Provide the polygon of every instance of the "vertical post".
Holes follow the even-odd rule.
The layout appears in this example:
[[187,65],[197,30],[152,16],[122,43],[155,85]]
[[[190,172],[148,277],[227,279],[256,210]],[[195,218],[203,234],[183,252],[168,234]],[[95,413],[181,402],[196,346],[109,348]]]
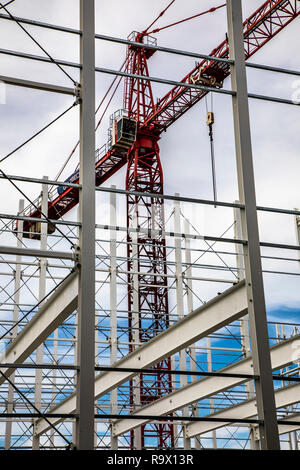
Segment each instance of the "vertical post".
[[95,48],[95,0],[80,0],[80,24],[82,33],[80,38],[81,86],[80,125],[80,183],[82,187],[79,191],[79,209],[80,217],[79,244],[80,260],[78,292],[78,334],[77,363],[79,367],[77,382],[76,408],[78,417],[76,421],[76,447],[80,450],[92,450],[94,446],[94,399],[95,331],[95,132]]
[[[78,308],[74,316],[74,322],[75,326],[74,331],[74,353],[73,357],[74,365],[77,365],[78,357]],[[72,442],[76,444],[76,439],[77,425],[76,420],[72,420]],[[77,382],[78,374],[75,370],[73,379],[74,385],[74,389],[77,390]],[[76,229],[76,234],[79,245],[80,230],[80,228],[78,225]],[[77,219],[80,220],[80,210],[78,205],[77,210]]]
[[[212,372],[213,371],[212,362],[211,341],[210,336],[206,338],[207,358],[207,368],[208,372]],[[216,430],[212,430],[212,437],[213,449],[217,449],[217,447]],[[215,410],[214,399],[210,396],[210,412],[214,414]]]
[[[116,230],[110,230],[110,364],[113,365],[117,360],[117,274],[116,251]],[[115,228],[116,225],[116,193],[110,193],[110,225]],[[118,410],[117,403],[117,388],[116,388],[110,392],[111,412],[113,414],[117,414]],[[118,447],[118,438],[112,434],[112,422],[111,425],[111,449],[115,451]],[[112,186],[112,188],[116,188],[116,186]]]
[[[187,236],[184,240],[185,248],[185,261],[186,265],[185,276],[186,290],[187,304],[187,308],[188,314],[194,310],[193,299],[193,291],[191,259],[191,247],[190,240]],[[196,350],[196,346],[194,343],[190,348],[190,367],[191,371],[195,372],[197,363]],[[190,235],[190,224],[186,219],[184,222],[184,231],[185,235]],[[194,444],[195,448],[199,450],[201,447],[201,442],[199,437],[195,436],[194,440]],[[199,411],[196,403],[192,407],[192,416],[196,417],[199,416]],[[197,376],[192,376],[191,379],[192,382],[198,380]]]
[[[54,332],[53,343],[53,362],[51,362],[55,365],[59,363],[57,361],[58,345],[58,330],[57,328]],[[55,369],[53,370],[52,387],[52,404],[56,403],[55,402],[57,391],[57,374]],[[55,446],[55,431],[51,429],[50,433],[49,442],[50,440],[50,445],[53,449]]]
[[[39,270],[39,297],[38,295],[39,302],[45,297],[46,291],[46,277],[47,259],[41,257],[39,260],[40,269]],[[36,369],[35,376],[35,393],[34,398],[35,402],[35,406],[41,411],[42,403],[42,383],[43,369]],[[40,223],[40,249],[46,252],[47,248],[48,223]],[[43,213],[48,217],[48,184],[42,183],[41,208]],[[36,364],[43,364],[43,355],[44,345],[42,344],[37,348],[36,355]],[[33,434],[32,449],[34,450],[38,450],[40,446],[40,437]],[[44,175],[43,179],[48,179],[48,177]],[[40,304],[40,308],[42,304]]]
[[[296,215],[295,218],[295,222],[296,238],[296,242],[300,247],[300,216],[298,215]],[[298,210],[296,207],[294,210]],[[299,263],[300,261],[300,256],[299,258]]]
[[273,382],[267,323],[267,319],[263,283],[259,239],[252,152],[246,72],[243,33],[242,9],[241,0],[227,0],[228,36],[229,40],[230,58],[234,63],[231,67],[232,90],[237,94],[232,96],[237,167],[239,192],[239,200],[246,207],[241,212],[243,239],[248,242],[244,249],[245,259],[245,276],[247,289],[248,307],[252,347],[253,367],[254,374],[258,377],[255,381],[258,417],[261,422],[259,429],[262,449],[271,450],[280,450]]
[[[14,289],[14,293],[13,322],[13,326],[17,323],[19,315],[20,292],[21,280],[21,262],[22,258],[18,255],[16,257],[15,278]],[[5,430],[5,450],[9,450],[11,446],[12,426],[12,419],[8,419],[6,423]],[[14,390],[11,384],[8,385],[8,390],[7,413],[13,413],[14,409]],[[17,247],[22,247],[23,229],[23,220],[18,220]],[[19,202],[19,210],[18,214],[23,216],[24,206],[24,201],[22,198]],[[11,334],[12,342],[17,335],[17,328],[13,328]],[[14,382],[15,374],[11,374],[11,381]]]
[[[132,266],[133,271],[132,275],[133,301],[132,306],[133,310],[132,317],[132,351],[139,347],[140,338],[139,329],[139,274],[138,276],[139,268],[138,258],[139,254],[138,244],[139,238],[137,232],[133,232],[132,237],[132,255],[133,259]],[[140,385],[139,375],[136,375],[132,380],[134,404],[134,407],[137,408],[141,406]],[[134,429],[133,433],[134,437],[134,446],[135,450],[142,450],[142,436],[141,427]],[[138,229],[138,205],[136,203],[132,220],[132,226],[134,229]]]
[[[178,321],[184,317],[184,301],[183,297],[184,293],[183,286],[182,255],[181,250],[181,239],[178,235],[175,238],[175,256],[176,274],[176,299],[177,313]],[[180,203],[178,200],[174,200],[174,233],[181,233],[180,208]],[[179,370],[186,370],[186,354],[185,350],[179,350]],[[184,449],[190,449],[190,439],[187,438],[185,434],[185,427],[183,427],[183,433]],[[187,375],[180,375],[180,386],[183,387],[187,384]],[[184,407],[182,410],[183,416],[188,416],[188,407]],[[175,195],[177,197],[180,195],[176,192]]]
[[[241,340],[241,344],[243,352],[243,356],[247,357],[251,355],[250,337],[249,320],[249,315],[246,316],[240,319]],[[236,243],[235,247],[237,263],[237,270],[238,280],[240,281],[245,278],[244,252],[242,243]],[[235,238],[239,240],[243,238],[242,230],[241,213],[241,208],[234,208],[234,217],[235,223],[234,228]],[[251,424],[249,425],[250,441],[250,445],[252,450],[259,450],[259,445],[258,441],[256,438],[257,433],[255,431],[255,427]],[[245,383],[245,387],[247,394],[247,399],[251,399],[255,397],[254,386],[253,380]],[[234,202],[238,204],[239,200]]]

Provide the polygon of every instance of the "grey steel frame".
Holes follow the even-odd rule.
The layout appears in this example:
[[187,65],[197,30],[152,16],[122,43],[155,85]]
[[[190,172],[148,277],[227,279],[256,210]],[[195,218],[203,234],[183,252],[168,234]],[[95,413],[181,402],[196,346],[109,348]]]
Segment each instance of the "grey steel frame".
[[[10,84],[78,96],[78,89],[80,90],[80,184],[64,183],[65,185],[79,188],[79,223],[64,222],[79,227],[79,243],[75,250],[77,254],[47,251],[45,247],[40,250],[0,247],[0,253],[12,254],[26,256],[53,257],[78,261],[79,274],[78,279],[78,322],[77,379],[76,422],[76,448],[84,450],[94,449],[94,436],[95,334],[95,247],[95,191],[110,191],[111,194],[128,192],[111,188],[94,188],[95,137],[94,133],[95,123],[95,72],[126,76],[130,74],[95,67],[95,38],[130,45],[130,41],[95,34],[95,0],[80,0],[81,32],[22,19],[24,22],[80,35],[80,64],[57,61],[65,65],[80,68],[80,86],[76,89],[69,88],[1,76],[0,80]],[[151,81],[192,87],[214,92],[221,92],[232,96],[240,204],[234,204],[217,202],[218,205],[239,208],[241,212],[242,238],[240,242],[244,249],[245,270],[253,356],[255,385],[258,409],[258,419],[262,449],[279,449],[279,439],[269,347],[260,250],[260,245],[271,246],[271,244],[261,244],[259,240],[257,216],[257,210],[270,210],[276,212],[300,215],[299,211],[264,208],[256,206],[249,117],[248,98],[264,99],[289,104],[296,104],[290,101],[247,93],[246,66],[299,76],[299,72],[254,64],[245,64],[243,42],[241,0],[227,0],[227,7],[230,56],[232,91],[211,89],[153,77],[148,77]],[[151,46],[154,50],[202,58],[209,58],[209,56],[155,46]],[[210,204],[214,202],[165,195],[164,198]],[[44,58],[0,50],[0,52],[49,62]],[[18,179],[45,183],[47,179],[13,178]],[[115,291],[111,293],[115,303]],[[52,184],[62,184],[57,182],[48,182]],[[20,215],[19,220],[26,219]],[[116,327],[114,319],[113,330]],[[0,15],[0,19],[7,15]]]

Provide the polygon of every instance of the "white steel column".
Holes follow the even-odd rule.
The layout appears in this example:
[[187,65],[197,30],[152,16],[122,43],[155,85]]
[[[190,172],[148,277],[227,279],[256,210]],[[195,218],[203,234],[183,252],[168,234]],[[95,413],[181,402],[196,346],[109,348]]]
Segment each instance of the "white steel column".
[[[14,288],[14,300],[13,315],[12,322],[13,320],[13,325],[17,323],[19,315],[20,292],[21,282],[21,262],[22,258],[18,255],[16,258]],[[12,420],[8,419],[6,422],[5,431],[5,450],[9,450],[11,446],[12,426]],[[13,413],[14,409],[14,389],[12,385],[8,383],[8,398],[7,405],[6,409],[7,413]],[[18,220],[17,247],[22,247],[23,229],[23,220]],[[23,216],[24,206],[24,201],[22,198],[19,202],[19,210],[18,214]],[[13,328],[11,332],[11,340],[13,341],[17,335],[17,328]],[[10,380],[14,382],[15,375],[14,372],[11,376]]]
[[[53,336],[53,360],[52,362],[55,366],[58,362],[57,363],[58,342],[58,329],[56,329]],[[52,376],[52,403],[55,402],[56,398],[57,390],[57,373],[55,369],[53,369]],[[50,439],[49,437],[51,447],[55,447],[55,431],[52,429],[50,432]]]
[[[132,267],[133,271],[132,276],[132,287],[133,291],[132,295],[133,301],[132,306],[133,310],[132,317],[132,349],[133,351],[139,347],[140,338],[139,331],[139,283],[138,274],[139,270],[138,257],[138,233],[134,232],[132,235],[132,258],[133,256]],[[140,394],[140,390],[139,385],[140,383],[139,374],[132,379],[134,403],[134,412],[139,409],[141,405]],[[137,450],[141,450],[141,428],[139,427],[133,431],[134,435],[134,448]],[[137,224],[138,216],[137,212],[138,210],[138,205],[136,204],[132,223],[134,230],[138,228]],[[140,365],[136,364],[137,368]]]
[[[247,357],[251,355],[250,337],[249,320],[249,315],[247,315],[240,319],[241,340],[241,344],[243,352],[243,356]],[[235,246],[237,265],[237,274],[239,282],[245,278],[245,273],[244,254],[243,245],[239,243],[236,243]],[[241,211],[240,208],[234,208],[234,221],[235,219],[234,229],[235,239],[240,240],[243,238],[242,230]],[[251,449],[255,450],[259,450],[259,442],[256,437],[257,434],[253,425],[249,425],[250,441]],[[254,398],[255,394],[254,385],[253,381],[250,381],[245,384],[245,388],[247,393],[248,399]],[[239,201],[235,201],[236,204],[239,204]]]
[[[177,317],[178,321],[184,317],[184,300],[183,277],[182,263],[181,242],[181,238],[176,236],[174,240],[175,246],[176,286],[176,295]],[[177,199],[174,202],[174,233],[181,233],[181,222],[180,203]],[[179,370],[186,370],[186,353],[185,349],[179,351]],[[183,436],[184,449],[190,449],[190,439],[187,439],[185,435],[185,427],[182,428]],[[187,375],[180,375],[180,386],[183,387],[187,384]],[[183,407],[182,412],[183,416],[188,416],[189,411],[188,407]],[[179,193],[175,193],[175,197],[179,197]]]
[[[206,337],[207,357],[207,368],[208,372],[212,372],[213,371],[212,362],[212,356],[211,341],[210,337]],[[214,429],[212,432],[212,437],[213,449],[217,449],[217,445],[216,432]],[[209,402],[210,400],[210,412],[213,413],[215,412],[214,405],[214,398],[210,396]]]
[[[47,258],[39,258],[39,265],[40,266],[39,273],[39,293],[38,297],[39,303],[45,297],[46,293],[46,278]],[[43,369],[36,369],[35,374],[35,387],[34,402],[36,407],[42,412],[42,383]],[[48,184],[42,184],[41,203],[41,209],[44,215],[48,217]],[[47,242],[48,224],[44,223],[40,223],[40,249],[44,251],[47,250]],[[36,355],[36,364],[43,364],[43,353],[44,347],[43,343],[37,348]],[[40,437],[33,433],[32,450],[38,450],[40,446]],[[48,179],[48,177],[44,175],[43,179]],[[39,306],[39,310],[42,305],[42,302]]]
[[232,90],[237,94],[232,97],[238,181],[239,191],[239,200],[246,207],[241,212],[243,238],[247,243],[244,248],[245,259],[245,274],[248,302],[253,360],[253,372],[258,377],[255,381],[255,387],[257,402],[258,417],[262,423],[259,427],[261,444],[262,449],[271,450],[280,450],[272,374],[263,281],[262,273],[258,226],[252,153],[247,84],[244,45],[242,11],[241,0],[227,0],[228,36],[229,40],[230,58],[235,63],[231,67]]
[[[191,249],[190,238],[186,237],[184,240],[185,252],[185,261],[186,265],[185,276],[186,293],[187,303],[187,310],[189,315],[194,309],[193,300],[192,280]],[[197,370],[197,360],[195,344],[190,346],[190,370],[194,372]],[[185,218],[184,225],[184,233],[189,236],[190,233],[190,226],[189,222]],[[198,404],[196,402],[192,407],[192,416],[199,416]],[[201,442],[199,437],[195,435],[194,442],[194,447],[199,450],[201,447]],[[192,382],[197,380],[197,376],[192,375],[191,378]]]
[[[300,216],[298,215],[296,215],[295,218],[295,222],[296,238],[296,242],[300,247]],[[299,263],[300,261],[300,256],[298,253],[299,259]],[[298,210],[297,208],[294,210]]]
[[94,446],[94,384],[95,376],[94,372],[95,360],[95,252],[95,122],[95,0],[80,0],[80,27],[81,31],[80,44],[80,63],[82,64],[80,76],[81,90],[80,117],[80,183],[83,187],[79,191],[79,209],[81,226],[79,232],[79,243],[80,261],[78,291],[78,335],[77,362],[79,369],[77,380],[76,408],[78,416],[76,423],[76,447],[80,450],[92,450]]
[[[247,314],[245,317],[241,319],[241,329],[242,345],[244,356],[248,357],[251,353],[250,340],[249,317]],[[237,264],[237,274],[239,282],[245,278],[245,273],[244,254],[243,245],[237,242],[235,245]],[[235,238],[241,240],[243,236],[242,232],[241,209],[239,208],[234,208],[234,216],[235,224],[234,226]],[[239,204],[239,201],[235,201],[235,203]],[[252,388],[252,393],[254,393],[254,388]]]
[[[78,347],[78,304],[77,306],[77,310],[74,317],[75,321],[74,342],[74,365],[77,365],[78,355],[77,349]],[[75,443],[76,441],[76,428],[77,430],[76,420],[72,420],[72,442]],[[77,380],[78,374],[75,370],[73,379],[74,383],[74,388],[76,391],[77,387]],[[80,233],[80,229],[81,228],[77,227],[76,234],[79,241]],[[78,205],[77,212],[77,217],[79,221],[80,219],[80,210]]]
[[[117,362],[117,273],[116,250],[117,243],[116,238],[116,230],[111,230],[110,233],[110,364],[112,365]],[[116,214],[116,193],[110,193],[110,226],[115,227],[117,223]],[[117,388],[113,389],[110,393],[111,414],[117,414],[118,410],[117,402],[118,398],[117,392]],[[118,438],[112,435],[112,422],[110,427],[111,445],[111,449],[115,451],[118,447]],[[117,186],[112,186],[110,187],[114,188]]]

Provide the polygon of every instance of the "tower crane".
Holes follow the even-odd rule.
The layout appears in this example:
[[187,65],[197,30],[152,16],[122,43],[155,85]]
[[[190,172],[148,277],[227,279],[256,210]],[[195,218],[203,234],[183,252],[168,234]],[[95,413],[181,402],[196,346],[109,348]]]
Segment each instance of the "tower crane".
[[[129,343],[133,344],[133,332],[137,325],[133,325],[133,312],[139,312],[138,327],[139,333],[139,342],[147,341],[169,326],[166,266],[166,245],[162,234],[164,226],[164,207],[162,198],[148,196],[147,193],[163,195],[163,175],[159,149],[159,141],[161,134],[204,97],[209,91],[178,85],[174,86],[167,94],[155,102],[152,93],[151,82],[138,77],[149,77],[148,61],[156,50],[148,46],[156,44],[155,39],[146,31],[141,33],[133,32],[129,38],[132,42],[127,49],[126,72],[131,75],[125,78],[123,110],[114,114],[112,120],[110,144],[97,151],[95,167],[95,186],[101,185],[120,169],[127,164],[126,181],[126,189],[139,192],[146,196],[127,194],[127,227],[142,227],[147,229],[138,234],[134,244],[128,231],[127,247],[128,263],[128,303]],[[244,43],[246,60],[251,57],[290,23],[300,14],[300,3],[296,0],[267,0],[251,16],[244,21]],[[171,376],[169,372],[171,366],[170,357],[154,367],[151,377],[139,374],[139,403],[142,405],[157,399],[161,396],[172,391]],[[230,73],[230,63],[205,58],[180,81],[185,84],[195,84],[220,88]],[[78,188],[62,186],[52,192],[48,207],[48,219],[58,220],[79,202]],[[147,438],[157,438],[157,448],[173,447],[174,435],[172,423],[147,425],[142,428],[140,447],[145,447]],[[24,237],[39,238],[39,228],[36,222],[24,220]],[[227,59],[229,55],[228,42],[226,38],[221,44],[211,51],[210,56]],[[133,286],[133,258],[137,258],[139,288],[135,290]],[[32,218],[40,218],[40,211],[29,206],[24,214]],[[67,180],[79,184],[79,171],[71,175]],[[132,382],[130,388],[130,400],[133,404],[134,392]],[[137,47],[134,43],[141,43],[145,47]],[[49,231],[55,229],[49,223]]]

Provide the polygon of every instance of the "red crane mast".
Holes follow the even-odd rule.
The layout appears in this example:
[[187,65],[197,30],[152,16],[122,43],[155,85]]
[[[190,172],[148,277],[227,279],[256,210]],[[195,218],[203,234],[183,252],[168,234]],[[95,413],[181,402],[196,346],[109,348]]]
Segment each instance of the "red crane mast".
[[[140,232],[134,241],[137,245],[133,246],[131,237],[128,233],[127,255],[128,259],[128,305],[130,350],[134,348],[134,341],[143,342],[147,341],[169,327],[166,257],[165,238],[160,234],[164,229],[164,208],[163,199],[144,196],[127,195],[127,227],[141,227],[147,231]],[[158,139],[159,135],[154,121],[146,127],[145,123],[155,110],[153,96],[150,82],[134,78],[127,78],[125,82],[124,108],[129,117],[137,121],[137,132],[135,142],[128,152],[127,159],[126,189],[147,193],[163,194],[163,176],[159,153]],[[139,384],[131,382],[130,393],[130,402],[144,405],[172,391],[171,375],[167,372],[171,367],[171,360],[167,358],[154,367],[166,371],[165,375],[161,372],[150,375],[139,374]],[[174,437],[172,424],[149,424],[141,428],[140,436],[141,442],[135,444],[142,448],[156,440],[155,447],[160,448],[174,447]],[[147,60],[152,53],[149,49],[129,46],[127,54],[127,66],[126,71],[131,74],[149,76]],[[138,33],[134,33],[133,40],[141,43],[150,39]],[[135,265],[138,271],[137,286],[133,280]],[[134,337],[133,333],[137,327],[139,333]],[[132,448],[134,443],[134,433],[131,437]],[[153,230],[157,231],[157,236],[152,236]],[[138,309],[138,317],[133,314]],[[132,387],[138,387],[138,393]],[[138,318],[134,324],[133,317]],[[138,258],[134,264],[134,257]]]

